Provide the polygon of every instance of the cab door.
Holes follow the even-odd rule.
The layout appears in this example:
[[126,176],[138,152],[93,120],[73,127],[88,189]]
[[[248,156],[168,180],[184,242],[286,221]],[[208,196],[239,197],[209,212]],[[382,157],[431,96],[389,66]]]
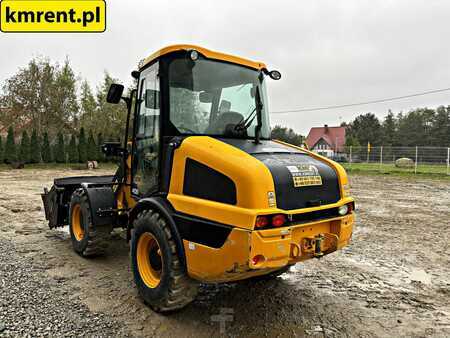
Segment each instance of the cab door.
[[159,171],[160,153],[160,117],[159,90],[158,61],[141,72],[139,83],[135,128],[135,143],[133,149],[133,194],[142,197],[147,196],[159,190],[159,179],[160,175]]

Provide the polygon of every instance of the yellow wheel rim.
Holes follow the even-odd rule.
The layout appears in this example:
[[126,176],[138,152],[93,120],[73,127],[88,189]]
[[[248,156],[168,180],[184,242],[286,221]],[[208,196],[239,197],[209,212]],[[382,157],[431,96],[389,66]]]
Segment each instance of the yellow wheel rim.
[[159,284],[161,279],[162,267],[163,263],[161,254],[161,250],[159,244],[154,236],[150,233],[147,232],[142,234],[139,238],[137,246],[137,264],[139,273],[142,279],[146,285],[150,288],[156,288]]
[[81,220],[81,209],[79,204],[76,204],[73,208],[71,220],[72,231],[77,241],[81,241],[84,237],[84,229]]

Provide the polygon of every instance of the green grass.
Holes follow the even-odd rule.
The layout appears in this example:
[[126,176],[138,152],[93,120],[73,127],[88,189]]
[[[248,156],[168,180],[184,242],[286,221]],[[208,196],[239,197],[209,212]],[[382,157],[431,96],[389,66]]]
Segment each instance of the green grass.
[[[87,171],[86,165],[79,163],[38,163],[34,164],[26,164],[24,170],[31,169],[31,170],[40,169],[45,169],[49,170],[53,169],[57,170],[58,169],[70,169],[81,170],[86,169]],[[105,163],[99,163],[99,169],[114,170],[117,168],[117,164],[109,162]],[[0,164],[0,171],[13,170],[9,164]]]
[[404,176],[414,176],[423,178],[428,177],[448,179],[450,180],[450,175],[447,174],[447,166],[438,164],[434,165],[430,164],[419,164],[417,168],[417,174],[414,168],[398,168],[393,164],[384,164],[380,165],[379,163],[343,163],[344,168],[346,169],[348,173],[385,174],[390,174]]

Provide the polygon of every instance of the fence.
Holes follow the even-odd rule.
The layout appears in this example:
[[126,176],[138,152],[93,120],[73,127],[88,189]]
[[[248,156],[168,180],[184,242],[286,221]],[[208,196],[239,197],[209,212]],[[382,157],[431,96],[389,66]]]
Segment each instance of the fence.
[[387,172],[405,172],[435,174],[443,174],[450,175],[450,148],[444,147],[393,147],[389,146],[367,147],[359,147],[352,146],[344,148],[342,152],[331,157],[337,161],[343,163],[348,170],[361,170]]

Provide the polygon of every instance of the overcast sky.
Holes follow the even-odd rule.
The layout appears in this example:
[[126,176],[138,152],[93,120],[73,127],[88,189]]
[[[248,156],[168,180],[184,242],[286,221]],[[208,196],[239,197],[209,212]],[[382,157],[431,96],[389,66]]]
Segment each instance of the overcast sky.
[[[425,0],[365,1],[361,0],[327,1],[310,0],[306,1],[201,1],[193,0],[147,1],[127,1],[107,0],[107,29],[105,33],[91,34],[0,34],[0,83],[35,56],[43,55],[62,62],[67,54],[76,73],[87,78],[95,87],[101,80],[105,69],[125,82],[130,82],[130,73],[139,61],[161,47],[176,43],[190,43],[264,62],[272,69],[281,70],[282,80],[268,82],[270,111],[344,104],[450,87],[450,1]],[[433,107],[450,104],[450,91],[442,93],[393,102],[333,110],[271,115],[271,123],[289,126],[304,134],[313,126],[334,125],[350,120],[360,113],[373,112],[382,118],[390,107],[395,113],[418,107]]]

